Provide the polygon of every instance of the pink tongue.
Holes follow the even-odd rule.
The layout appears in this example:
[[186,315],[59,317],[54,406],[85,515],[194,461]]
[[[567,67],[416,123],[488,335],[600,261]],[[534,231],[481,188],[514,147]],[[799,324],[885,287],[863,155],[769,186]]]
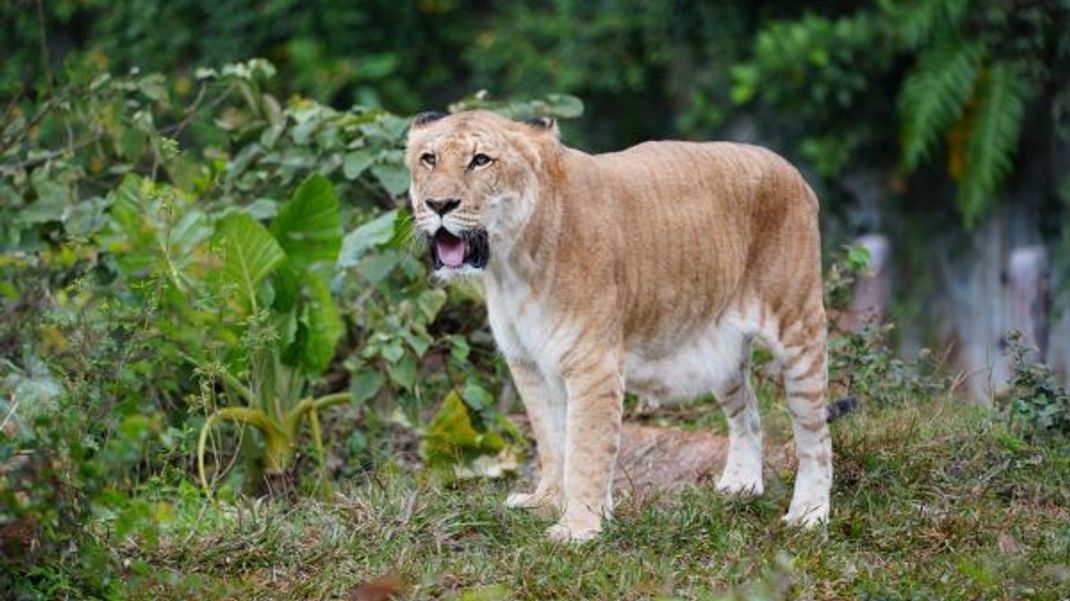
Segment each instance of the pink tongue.
[[462,239],[451,237],[442,236],[435,240],[438,255],[443,264],[450,267],[458,267],[463,263],[465,255],[465,243]]

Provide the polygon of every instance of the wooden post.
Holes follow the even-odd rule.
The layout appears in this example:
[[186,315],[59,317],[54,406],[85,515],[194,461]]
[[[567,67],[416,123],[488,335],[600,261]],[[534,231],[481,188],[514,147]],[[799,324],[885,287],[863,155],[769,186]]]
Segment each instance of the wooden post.
[[1007,277],[1011,302],[1008,332],[1016,330],[1023,333],[1023,343],[1035,350],[1035,360],[1044,361],[1048,346],[1048,320],[1050,296],[1047,251],[1043,245],[1036,244],[1017,248],[1011,251],[1008,262]]
[[1056,377],[1056,381],[1064,387],[1070,389],[1070,307],[1064,306],[1058,315],[1053,318],[1045,356],[1047,364],[1051,367]]

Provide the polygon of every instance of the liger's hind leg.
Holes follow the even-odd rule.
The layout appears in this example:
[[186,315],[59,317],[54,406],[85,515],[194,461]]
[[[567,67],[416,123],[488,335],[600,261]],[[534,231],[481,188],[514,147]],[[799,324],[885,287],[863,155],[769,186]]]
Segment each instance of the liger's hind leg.
[[827,423],[826,391],[827,387],[827,364],[826,327],[823,310],[813,311],[803,323],[789,325],[786,329],[793,334],[782,342],[778,352],[782,363],[787,403],[792,419],[798,468],[793,497],[785,521],[793,525],[810,526],[827,521],[832,480],[832,456],[831,439]]
[[762,434],[756,396],[750,383],[750,360],[751,344],[749,339],[744,342],[743,359],[736,373],[716,395],[727,419],[729,432],[729,449],[725,468],[717,484],[717,491],[727,494],[749,494],[760,495],[763,491],[762,456]]

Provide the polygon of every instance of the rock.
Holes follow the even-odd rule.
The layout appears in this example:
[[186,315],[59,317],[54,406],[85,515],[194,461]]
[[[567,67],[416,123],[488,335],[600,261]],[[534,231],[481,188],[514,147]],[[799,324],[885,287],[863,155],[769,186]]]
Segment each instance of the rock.
[[707,432],[691,432],[659,427],[625,424],[622,433],[622,443],[614,478],[615,493],[642,495],[660,491],[670,492],[720,472],[725,463],[728,446],[727,438]]

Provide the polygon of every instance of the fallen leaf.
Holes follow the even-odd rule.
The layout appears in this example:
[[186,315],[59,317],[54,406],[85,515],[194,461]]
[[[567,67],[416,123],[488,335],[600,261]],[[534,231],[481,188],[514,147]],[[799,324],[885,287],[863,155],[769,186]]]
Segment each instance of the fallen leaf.
[[350,601],[387,601],[391,599],[399,599],[404,592],[406,587],[401,577],[395,572],[389,572],[370,581],[357,585],[349,590],[346,598]]

